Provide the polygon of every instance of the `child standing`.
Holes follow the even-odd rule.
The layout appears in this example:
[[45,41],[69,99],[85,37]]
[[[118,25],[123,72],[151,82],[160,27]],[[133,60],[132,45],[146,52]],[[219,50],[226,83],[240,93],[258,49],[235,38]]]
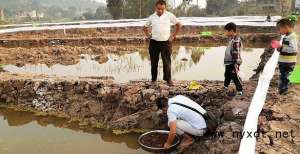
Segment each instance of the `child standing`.
[[297,60],[298,44],[297,46],[298,41],[297,36],[295,32],[293,32],[293,27],[294,23],[290,20],[285,18],[278,21],[277,26],[281,35],[284,35],[282,45],[277,49],[280,53],[279,62],[280,78],[279,89],[279,94],[283,95],[287,93],[290,80],[289,82],[289,77],[293,71],[294,70]]
[[228,23],[224,28],[225,32],[225,35],[229,38],[229,42],[225,52],[224,64],[226,69],[225,70],[225,74],[224,89],[227,90],[228,90],[228,86],[229,86],[232,80],[235,84],[238,92],[237,94],[239,95],[243,95],[243,91],[242,82],[238,74],[240,65],[242,64],[241,54],[241,50],[243,46],[242,41],[240,37],[237,33],[237,28],[236,24],[232,23]]

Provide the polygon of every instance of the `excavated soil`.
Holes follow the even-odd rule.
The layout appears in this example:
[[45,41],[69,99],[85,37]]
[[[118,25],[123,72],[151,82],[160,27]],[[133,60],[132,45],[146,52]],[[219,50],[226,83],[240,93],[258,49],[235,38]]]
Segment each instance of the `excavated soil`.
[[[22,32],[8,33],[0,34],[0,46],[12,48],[17,47],[27,47],[25,48],[41,47],[57,45],[79,46],[96,45],[123,45],[130,44],[139,45],[147,43],[149,40],[146,39],[142,31],[142,27],[109,27],[105,28],[83,29],[75,29],[69,30],[65,33],[61,30],[52,30],[32,31]],[[178,43],[208,43],[227,42],[227,38],[223,34],[223,26],[184,26],[181,31],[178,35],[176,41]],[[278,36],[276,33],[276,28],[274,27],[241,26],[240,29],[241,36],[243,37],[245,42],[256,43],[267,42]],[[205,37],[198,34],[202,31],[211,31],[215,33],[211,36]],[[255,31],[257,33],[252,33]]]
[[144,48],[141,46],[139,47],[130,45],[124,46],[96,46],[92,45],[86,46],[66,46],[61,45],[57,46],[47,47],[25,48],[21,47],[12,48],[8,48],[0,47],[0,64],[12,64],[18,66],[23,66],[26,64],[45,64],[51,66],[55,64],[70,65],[76,64],[79,62],[81,55],[96,55],[95,60],[99,62],[100,64],[108,61],[108,54],[119,54],[130,53],[139,50],[139,48]]
[[[56,64],[69,65],[78,63],[81,54],[97,55],[97,60],[100,63],[105,63],[108,59],[107,54],[118,54],[131,53],[138,50],[147,50],[149,40],[145,39],[141,27],[102,27],[104,28],[84,29],[79,29],[67,30],[66,34],[62,33],[62,30],[54,30],[32,31],[24,32],[6,33],[0,34],[0,64],[11,64],[19,66],[23,66],[26,64],[45,64],[49,66]],[[226,45],[227,39],[222,33],[222,26],[209,26],[205,27],[201,26],[184,26],[181,32],[174,43],[175,48],[181,45]],[[240,31],[243,38],[247,47],[255,46],[256,47],[263,47],[274,38],[278,37],[274,27],[241,26]],[[212,31],[216,33],[209,37],[201,37],[199,34],[200,31]],[[256,33],[251,32],[256,31]]]
[[[181,94],[187,96],[195,101],[208,110],[214,113],[222,123],[217,130],[226,134],[221,138],[211,138],[211,136],[206,139],[204,145],[202,141],[200,147],[207,146],[204,151],[229,152],[238,151],[239,139],[235,138],[230,135],[233,131],[241,131],[250,101],[256,86],[256,82],[250,81],[245,83],[245,95],[242,97],[233,97],[235,94],[234,89],[227,93],[223,91],[223,83],[216,81],[199,81],[205,88],[201,90],[188,90],[189,81],[175,81],[174,86],[169,86],[162,82],[156,84],[146,81],[134,81],[123,84],[117,84],[110,80],[103,80],[84,78],[56,78],[44,76],[20,75],[15,74],[1,73],[0,90],[1,96],[0,101],[2,106],[10,106],[18,109],[44,113],[46,114],[65,117],[74,121],[79,121],[83,126],[110,129],[117,133],[139,132],[156,129],[167,129],[167,118],[158,114],[155,101],[157,97],[164,96],[170,97]],[[197,151],[193,145],[190,150]],[[199,146],[197,141],[195,147]],[[226,143],[227,148],[223,148]]]
[[[4,47],[0,47],[0,63],[3,65],[11,64],[19,67],[23,66],[27,64],[46,64],[47,66],[51,66],[56,64],[69,65],[73,65],[78,63],[82,55],[92,55],[96,56],[94,60],[98,61],[100,64],[104,63],[108,61],[108,55],[111,54],[121,55],[128,54],[139,51],[143,51],[148,52],[148,45],[144,44],[138,45],[127,44],[125,45],[106,45],[102,46],[96,45],[78,46],[60,45],[40,47],[33,47],[29,48],[21,47],[8,48]],[[199,45],[204,46],[223,46],[226,44],[218,42],[219,43],[202,44],[198,44],[194,43],[190,44],[174,44],[173,50],[174,55],[182,45],[190,46],[194,46],[198,47]],[[258,48],[258,47],[262,48],[266,45],[262,43],[252,43],[245,46],[248,48]]]

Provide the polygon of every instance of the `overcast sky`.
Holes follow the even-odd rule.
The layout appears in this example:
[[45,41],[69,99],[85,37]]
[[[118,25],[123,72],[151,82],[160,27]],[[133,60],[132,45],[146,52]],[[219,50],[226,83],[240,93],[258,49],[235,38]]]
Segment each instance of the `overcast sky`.
[[[206,6],[206,0],[198,0],[199,4],[199,6],[204,7]],[[173,3],[175,1],[176,5],[176,6],[180,4],[182,1],[182,0],[171,0],[169,1]],[[94,0],[100,2],[104,2],[105,4],[106,0]],[[193,0],[192,4],[193,2],[193,4],[197,4],[197,0]]]

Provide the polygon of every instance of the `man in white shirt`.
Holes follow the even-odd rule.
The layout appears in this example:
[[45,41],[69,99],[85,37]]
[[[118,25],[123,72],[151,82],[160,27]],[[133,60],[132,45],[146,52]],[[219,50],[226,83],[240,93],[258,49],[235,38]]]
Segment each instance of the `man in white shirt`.
[[[164,146],[165,149],[169,149],[173,142],[175,138],[176,134],[177,134],[183,137],[183,138],[182,142],[180,146],[181,150],[182,150],[188,147],[194,143],[194,138],[190,135],[197,136],[202,136],[206,133],[207,127],[206,122],[203,116],[202,115],[206,114],[206,111],[198,104],[192,100],[184,96],[180,95],[174,97],[169,99],[167,98],[159,98],[157,102],[158,109],[162,109],[162,110],[164,114],[167,114],[168,118],[168,125],[170,129],[170,131],[168,139]],[[196,110],[198,111],[193,111]]]
[[[147,21],[143,30],[147,38],[151,39],[150,40],[149,50],[151,62],[151,67],[152,81],[154,82],[157,80],[159,56],[160,52],[163,62],[163,70],[164,74],[163,78],[168,84],[172,84],[171,77],[171,60],[172,46],[172,42],[176,37],[176,36],[180,30],[181,26],[180,22],[179,21],[176,17],[176,16],[166,10],[166,2],[163,0],[158,0],[156,3],[155,9],[155,13],[150,16]],[[171,34],[171,29],[172,25],[176,25],[176,29],[175,32]],[[151,28],[151,33],[150,31]]]

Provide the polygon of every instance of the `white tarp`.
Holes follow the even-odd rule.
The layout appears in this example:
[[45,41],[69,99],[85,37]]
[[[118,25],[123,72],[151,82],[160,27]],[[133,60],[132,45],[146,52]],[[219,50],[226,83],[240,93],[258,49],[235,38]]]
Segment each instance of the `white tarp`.
[[[1,26],[0,33],[6,33],[26,31],[50,30],[71,29],[91,28],[104,27],[139,27],[144,25],[147,19],[123,19],[121,20],[109,20],[87,21],[74,22],[58,23],[53,23],[31,24],[27,24],[5,25]],[[232,16],[230,17],[180,17],[179,19],[183,25],[194,26],[222,26],[229,22],[234,22],[238,25],[257,26],[264,26],[262,27],[271,26],[275,26],[276,24],[275,22],[281,18],[280,16],[273,16],[272,19],[273,22],[265,22],[267,16]]]
[[[260,76],[258,84],[256,90],[249,108],[244,127],[243,133],[245,133],[241,141],[239,152],[239,154],[255,154],[256,140],[255,136],[253,134],[257,132],[258,119],[261,112],[265,103],[266,98],[270,83],[274,75],[275,71],[278,61],[279,56],[279,52],[275,51],[272,56],[267,63],[261,75]],[[250,138],[248,135],[248,132],[252,134]]]

